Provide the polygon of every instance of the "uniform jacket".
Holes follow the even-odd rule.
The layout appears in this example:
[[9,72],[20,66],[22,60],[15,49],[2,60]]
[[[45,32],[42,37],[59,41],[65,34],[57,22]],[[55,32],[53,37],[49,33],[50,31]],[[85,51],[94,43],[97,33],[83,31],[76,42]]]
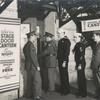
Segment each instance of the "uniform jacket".
[[61,38],[63,39],[59,40],[58,44],[58,48],[57,55],[58,60],[63,61],[68,61],[68,58],[69,56],[71,43],[69,39],[67,38]]
[[23,50],[25,57],[25,69],[27,70],[31,70],[32,68],[35,69],[39,66],[37,58],[36,50],[32,42],[28,41],[25,45],[23,49]]
[[91,68],[95,70],[99,70],[98,69],[100,66],[100,41],[96,46],[95,50],[93,54],[92,62],[91,66],[92,64]]
[[76,69],[80,68],[80,64],[81,66],[81,70],[84,70],[85,68],[86,63],[85,60],[85,47],[86,47],[84,43],[83,42],[80,42],[76,43],[76,44],[73,50],[74,54],[75,52],[74,58],[75,56],[76,68]]
[[76,63],[82,64],[82,63],[85,59],[85,46],[82,42],[78,42],[75,46],[73,50],[73,51],[75,54],[75,59]]
[[48,68],[51,67],[49,68],[56,67],[56,56],[57,50],[56,49],[56,45],[55,41],[51,41],[47,43],[42,53],[41,52],[41,56],[43,56],[45,64],[46,67]]

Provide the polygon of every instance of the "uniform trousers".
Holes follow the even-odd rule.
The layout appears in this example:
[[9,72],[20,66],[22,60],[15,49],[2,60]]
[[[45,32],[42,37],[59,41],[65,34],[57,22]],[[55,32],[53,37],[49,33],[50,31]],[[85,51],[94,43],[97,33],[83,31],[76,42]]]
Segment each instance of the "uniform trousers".
[[[93,80],[94,78],[93,82],[94,80],[94,84],[96,88],[95,94],[96,92],[95,96],[96,95],[100,97],[100,82],[99,84],[100,80],[99,82],[100,79],[98,80],[97,74],[98,73],[93,70]],[[98,72],[99,73],[100,75],[100,72]]]
[[33,95],[34,97],[41,96],[42,92],[42,84],[41,80],[40,71],[35,70],[37,69],[32,69],[31,71],[32,75],[32,79],[33,91]]
[[79,94],[82,96],[86,96],[87,94],[86,85],[85,72],[84,70],[79,70],[77,71],[78,75],[78,82]]
[[41,68],[41,72],[42,80],[42,87],[45,92],[49,91],[48,90],[48,68]]
[[55,82],[56,78],[55,80],[56,76],[56,67],[51,67],[49,68],[48,69],[48,91],[55,91]]
[[33,97],[41,96],[41,91],[42,93],[41,86],[41,79],[40,72],[35,69],[31,69],[33,70],[28,70],[27,73],[27,84],[26,93],[26,97],[32,97],[35,96]]
[[34,97],[33,96],[32,83],[32,75],[30,70],[27,70],[26,73],[26,88],[25,86],[26,90],[25,88],[25,95],[24,93],[25,97],[29,97],[28,98]]
[[68,63],[67,63],[65,68],[62,67],[62,62],[60,61],[58,61],[59,67],[60,76],[61,86],[61,93],[66,93],[70,92],[69,78],[68,71]]
[[[77,69],[77,78],[79,92],[79,95],[84,96],[88,95],[87,94],[87,88],[85,74],[85,65],[83,64],[82,63],[81,68],[82,69]],[[77,65],[77,68],[80,66],[78,65]]]

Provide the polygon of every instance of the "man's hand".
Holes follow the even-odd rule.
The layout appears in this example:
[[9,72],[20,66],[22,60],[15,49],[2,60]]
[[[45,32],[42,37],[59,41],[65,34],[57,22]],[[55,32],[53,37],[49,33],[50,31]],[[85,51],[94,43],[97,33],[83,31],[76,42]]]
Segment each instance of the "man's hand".
[[78,70],[81,70],[82,68],[80,64],[78,67]]
[[66,61],[64,61],[62,65],[63,68],[67,67],[66,66]]
[[40,67],[37,67],[37,70],[40,71]]

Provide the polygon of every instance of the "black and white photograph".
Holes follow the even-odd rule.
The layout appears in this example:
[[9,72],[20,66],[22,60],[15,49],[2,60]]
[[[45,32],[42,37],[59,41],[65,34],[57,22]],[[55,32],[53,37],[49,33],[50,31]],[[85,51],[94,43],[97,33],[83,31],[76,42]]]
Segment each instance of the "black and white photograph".
[[100,0],[0,0],[0,100],[100,100]]

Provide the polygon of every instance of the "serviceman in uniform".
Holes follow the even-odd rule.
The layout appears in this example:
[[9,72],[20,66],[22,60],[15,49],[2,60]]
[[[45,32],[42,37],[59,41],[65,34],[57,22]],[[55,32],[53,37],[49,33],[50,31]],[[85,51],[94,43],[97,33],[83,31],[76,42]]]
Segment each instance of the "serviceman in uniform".
[[40,69],[38,61],[36,52],[36,48],[35,48],[34,44],[37,39],[36,32],[34,31],[27,34],[28,41],[25,45],[23,49],[23,50],[25,57],[25,68],[27,72],[27,84],[28,88],[29,87],[31,86],[28,86],[28,85],[32,84],[29,82],[32,82],[33,88],[34,89],[31,88],[30,88],[27,89],[27,92],[31,91],[31,89],[34,91],[33,92],[34,100],[40,100],[41,94],[41,80],[40,73]]
[[95,31],[93,37],[93,38],[96,43],[94,51],[93,49],[93,54],[92,59],[91,66],[93,73],[94,82],[96,89],[95,93],[95,97],[99,100],[100,98],[100,82],[99,84],[100,76],[100,31]]
[[66,34],[64,31],[60,31],[62,32],[59,32],[59,37],[61,38],[58,42],[58,47],[57,56],[59,69],[60,75],[61,87],[60,91],[62,96],[63,95],[66,95],[70,93],[69,77],[68,72],[68,64],[69,60],[70,48],[71,43]]
[[83,42],[81,41],[82,35],[81,33],[77,33],[75,34],[74,35],[74,39],[76,43],[76,44],[73,50],[74,55],[76,64],[75,69],[77,70],[77,74],[78,86],[79,89],[77,90],[79,90],[77,96],[78,97],[86,97],[87,95],[87,88],[86,84],[85,71],[86,62],[85,59],[85,46]]
[[43,52],[42,50],[41,56],[44,57],[45,67],[47,68],[47,72],[48,76],[47,74],[48,78],[48,90],[46,91],[51,92],[55,91],[55,76],[56,72],[55,74],[56,68],[56,52],[57,54],[56,49],[56,44],[54,40],[53,41],[53,37],[54,35],[50,33],[46,32],[45,31],[45,35],[44,35],[46,40],[46,44],[44,50]]

